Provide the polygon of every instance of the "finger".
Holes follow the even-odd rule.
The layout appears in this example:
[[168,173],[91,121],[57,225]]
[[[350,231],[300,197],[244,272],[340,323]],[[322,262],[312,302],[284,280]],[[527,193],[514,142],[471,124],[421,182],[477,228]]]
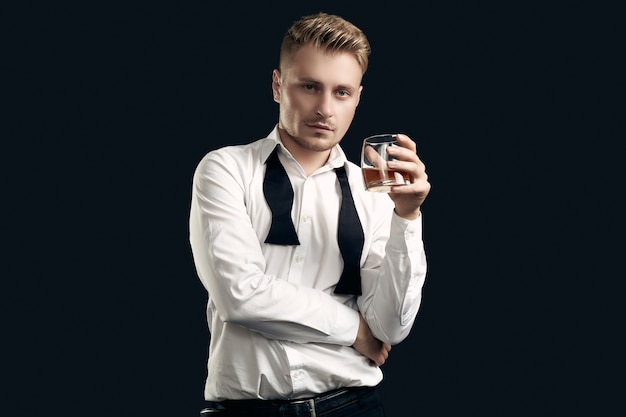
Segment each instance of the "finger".
[[371,163],[374,167],[381,167],[381,164],[384,162],[378,152],[371,146],[366,146],[364,152],[365,152],[365,156]]
[[415,150],[406,147],[400,146],[394,146],[387,149],[388,154],[392,156],[396,159],[414,162],[420,161],[415,151]]
[[379,356],[375,357],[373,357],[369,359],[369,363],[373,366],[381,366],[384,362],[384,360]]
[[414,153],[416,153],[417,149],[417,144],[408,136],[404,134],[398,134],[397,133],[396,138],[399,144],[403,147],[408,149]]
[[394,160],[388,162],[389,168],[404,172],[408,175],[412,183],[425,175],[425,171],[422,168],[421,163],[414,161]]

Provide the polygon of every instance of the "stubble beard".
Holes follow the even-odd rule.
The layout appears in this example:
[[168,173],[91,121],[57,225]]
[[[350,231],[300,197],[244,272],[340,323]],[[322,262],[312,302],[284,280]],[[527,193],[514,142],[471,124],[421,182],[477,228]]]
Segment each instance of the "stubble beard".
[[339,141],[334,139],[333,140],[329,140],[325,138],[321,135],[317,135],[312,138],[305,138],[297,136],[291,136],[292,140],[296,143],[301,147],[308,150],[318,152],[324,152],[329,150],[333,148]]

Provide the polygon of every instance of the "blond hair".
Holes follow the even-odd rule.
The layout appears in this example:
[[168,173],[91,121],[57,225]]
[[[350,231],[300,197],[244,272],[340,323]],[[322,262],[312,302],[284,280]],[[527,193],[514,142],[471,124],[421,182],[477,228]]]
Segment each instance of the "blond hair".
[[305,16],[293,23],[284,36],[280,51],[280,64],[281,70],[287,60],[291,59],[301,46],[311,43],[317,47],[329,53],[346,52],[353,54],[357,60],[364,75],[368,66],[368,58],[371,51],[369,42],[363,32],[353,24],[338,16],[321,12],[316,14]]

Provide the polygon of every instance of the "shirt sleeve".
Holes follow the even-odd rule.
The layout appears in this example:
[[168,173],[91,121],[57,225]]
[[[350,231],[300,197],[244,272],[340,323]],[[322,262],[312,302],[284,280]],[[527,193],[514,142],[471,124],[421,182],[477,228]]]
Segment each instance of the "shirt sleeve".
[[363,287],[363,294],[358,300],[359,308],[373,333],[379,340],[392,344],[396,344],[407,338],[415,319],[421,303],[422,291],[426,275],[427,265],[422,236],[422,216],[414,220],[407,220],[392,213],[390,222],[380,224],[375,232],[375,236],[361,272]]
[[273,339],[286,340],[302,343],[317,342],[349,346],[355,341],[359,322],[358,312],[340,302],[321,290],[298,285],[264,273],[266,264],[258,237],[253,227],[246,206],[246,188],[250,181],[249,164],[224,152],[213,151],[202,160],[194,173],[189,226],[189,237],[196,270],[201,281],[208,292],[209,298],[224,321],[235,323]]

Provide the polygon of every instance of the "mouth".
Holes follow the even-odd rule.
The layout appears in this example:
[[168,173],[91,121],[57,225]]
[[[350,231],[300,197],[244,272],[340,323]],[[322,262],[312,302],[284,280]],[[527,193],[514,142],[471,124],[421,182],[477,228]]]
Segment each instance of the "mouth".
[[306,125],[310,128],[320,131],[332,132],[334,130],[333,127],[332,127],[328,125],[319,123],[315,123],[311,124],[307,123]]

